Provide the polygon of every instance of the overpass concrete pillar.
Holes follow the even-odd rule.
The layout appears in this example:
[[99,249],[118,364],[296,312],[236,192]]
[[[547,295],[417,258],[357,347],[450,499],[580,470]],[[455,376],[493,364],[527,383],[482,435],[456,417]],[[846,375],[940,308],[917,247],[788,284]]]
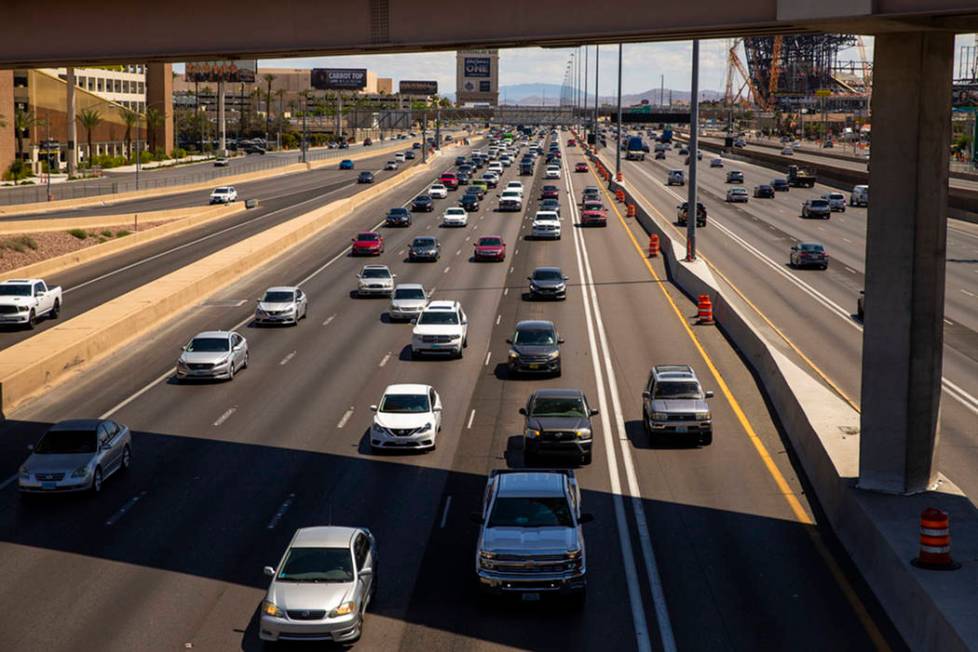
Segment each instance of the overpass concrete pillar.
[[156,128],[152,137],[147,136],[156,148],[162,148],[166,154],[171,154],[174,147],[174,128],[172,92],[172,64],[166,63],[151,63],[146,65],[146,107],[158,110],[163,116],[162,124]]
[[871,201],[868,211],[861,401],[860,488],[892,493],[913,493],[926,490],[936,479],[936,450],[939,439],[944,313],[951,95],[954,35],[943,31],[881,34],[875,40],[872,110]]

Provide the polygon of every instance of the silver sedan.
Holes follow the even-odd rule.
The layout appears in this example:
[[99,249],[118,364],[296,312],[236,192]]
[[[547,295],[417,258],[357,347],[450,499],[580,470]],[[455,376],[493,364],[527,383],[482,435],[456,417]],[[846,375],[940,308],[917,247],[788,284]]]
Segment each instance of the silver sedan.
[[299,320],[307,316],[308,301],[307,296],[298,287],[282,286],[269,288],[258,302],[256,307],[255,320],[256,324],[277,323],[289,323],[297,325]]
[[181,380],[190,379],[221,379],[232,380],[236,372],[248,367],[248,347],[246,339],[236,332],[224,331],[205,331],[195,336],[183,349],[177,363],[177,378]]
[[132,438],[128,428],[110,420],[86,419],[60,422],[50,427],[37,444],[29,447],[31,454],[19,469],[18,488],[25,493],[57,493],[83,491],[100,492],[105,479],[117,471],[125,471],[130,467],[132,460]]

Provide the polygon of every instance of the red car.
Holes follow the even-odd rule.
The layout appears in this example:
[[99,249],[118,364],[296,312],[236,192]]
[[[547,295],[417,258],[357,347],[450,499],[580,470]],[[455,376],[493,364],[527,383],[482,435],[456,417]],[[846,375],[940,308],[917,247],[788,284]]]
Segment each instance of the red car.
[[506,252],[506,246],[501,236],[482,236],[474,245],[474,257],[476,261],[484,260],[501,261],[505,260]]
[[559,199],[559,188],[554,185],[544,185],[542,188],[540,198],[541,200],[546,199]]
[[459,181],[457,176],[453,173],[447,172],[440,175],[439,182],[444,185],[450,190],[457,190],[459,185]]
[[370,231],[371,232],[362,232],[352,239],[352,255],[356,256],[363,255],[380,255],[384,250],[384,240],[382,235],[378,233]]
[[588,167],[586,163],[584,162],[578,162],[575,166],[575,172],[581,173],[582,172],[586,172],[588,171]]
[[576,140],[572,138],[568,140],[567,145],[570,147],[576,146]]
[[597,201],[585,201],[580,216],[581,225],[590,225],[607,226],[607,211],[601,202]]

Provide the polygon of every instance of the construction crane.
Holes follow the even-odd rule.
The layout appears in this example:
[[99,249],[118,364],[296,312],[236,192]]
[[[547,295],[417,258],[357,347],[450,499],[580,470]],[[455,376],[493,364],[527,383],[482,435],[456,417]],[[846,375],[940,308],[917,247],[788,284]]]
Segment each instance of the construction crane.
[[862,35],[857,35],[857,45],[859,52],[860,60],[862,68],[862,75],[864,88],[864,92],[867,96],[871,95],[872,83],[872,74],[871,67],[867,59],[864,41]]
[[[779,79],[781,72],[783,37],[779,35],[774,37],[773,43],[771,69],[767,96],[769,99],[767,104],[773,104],[773,99],[777,93]],[[764,108],[770,108],[769,105]]]
[[[742,39],[733,39],[728,49],[725,91],[725,104],[731,106],[736,103],[747,106],[752,100],[756,105],[763,102],[761,94],[757,92],[749,73],[740,59],[737,51]],[[733,92],[734,77],[736,73],[742,80],[736,93]],[[747,98],[743,95],[745,88],[750,90]]]

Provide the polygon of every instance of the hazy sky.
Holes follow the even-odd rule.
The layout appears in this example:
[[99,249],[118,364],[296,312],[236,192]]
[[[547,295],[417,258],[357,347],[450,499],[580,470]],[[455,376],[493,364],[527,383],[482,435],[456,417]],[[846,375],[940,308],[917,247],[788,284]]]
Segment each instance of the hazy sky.
[[[384,77],[394,77],[395,83],[401,79],[438,80],[441,92],[455,92],[455,52],[363,55],[357,56],[262,60],[259,65],[273,67],[365,67]],[[665,75],[665,87],[686,90],[690,85],[690,71],[691,41],[624,45],[623,93],[638,93],[660,85],[660,75]],[[500,50],[500,85],[528,83],[562,83],[571,49],[520,48]],[[723,91],[729,42],[725,40],[701,41],[700,88]],[[616,92],[617,70],[617,45],[601,46],[599,83],[601,95],[612,95]],[[974,44],[974,34],[958,35],[957,46]],[[589,82],[593,84],[594,46],[589,48]],[[840,60],[857,60],[858,52],[854,49],[842,54]],[[865,37],[867,58],[872,59],[872,37]]]

